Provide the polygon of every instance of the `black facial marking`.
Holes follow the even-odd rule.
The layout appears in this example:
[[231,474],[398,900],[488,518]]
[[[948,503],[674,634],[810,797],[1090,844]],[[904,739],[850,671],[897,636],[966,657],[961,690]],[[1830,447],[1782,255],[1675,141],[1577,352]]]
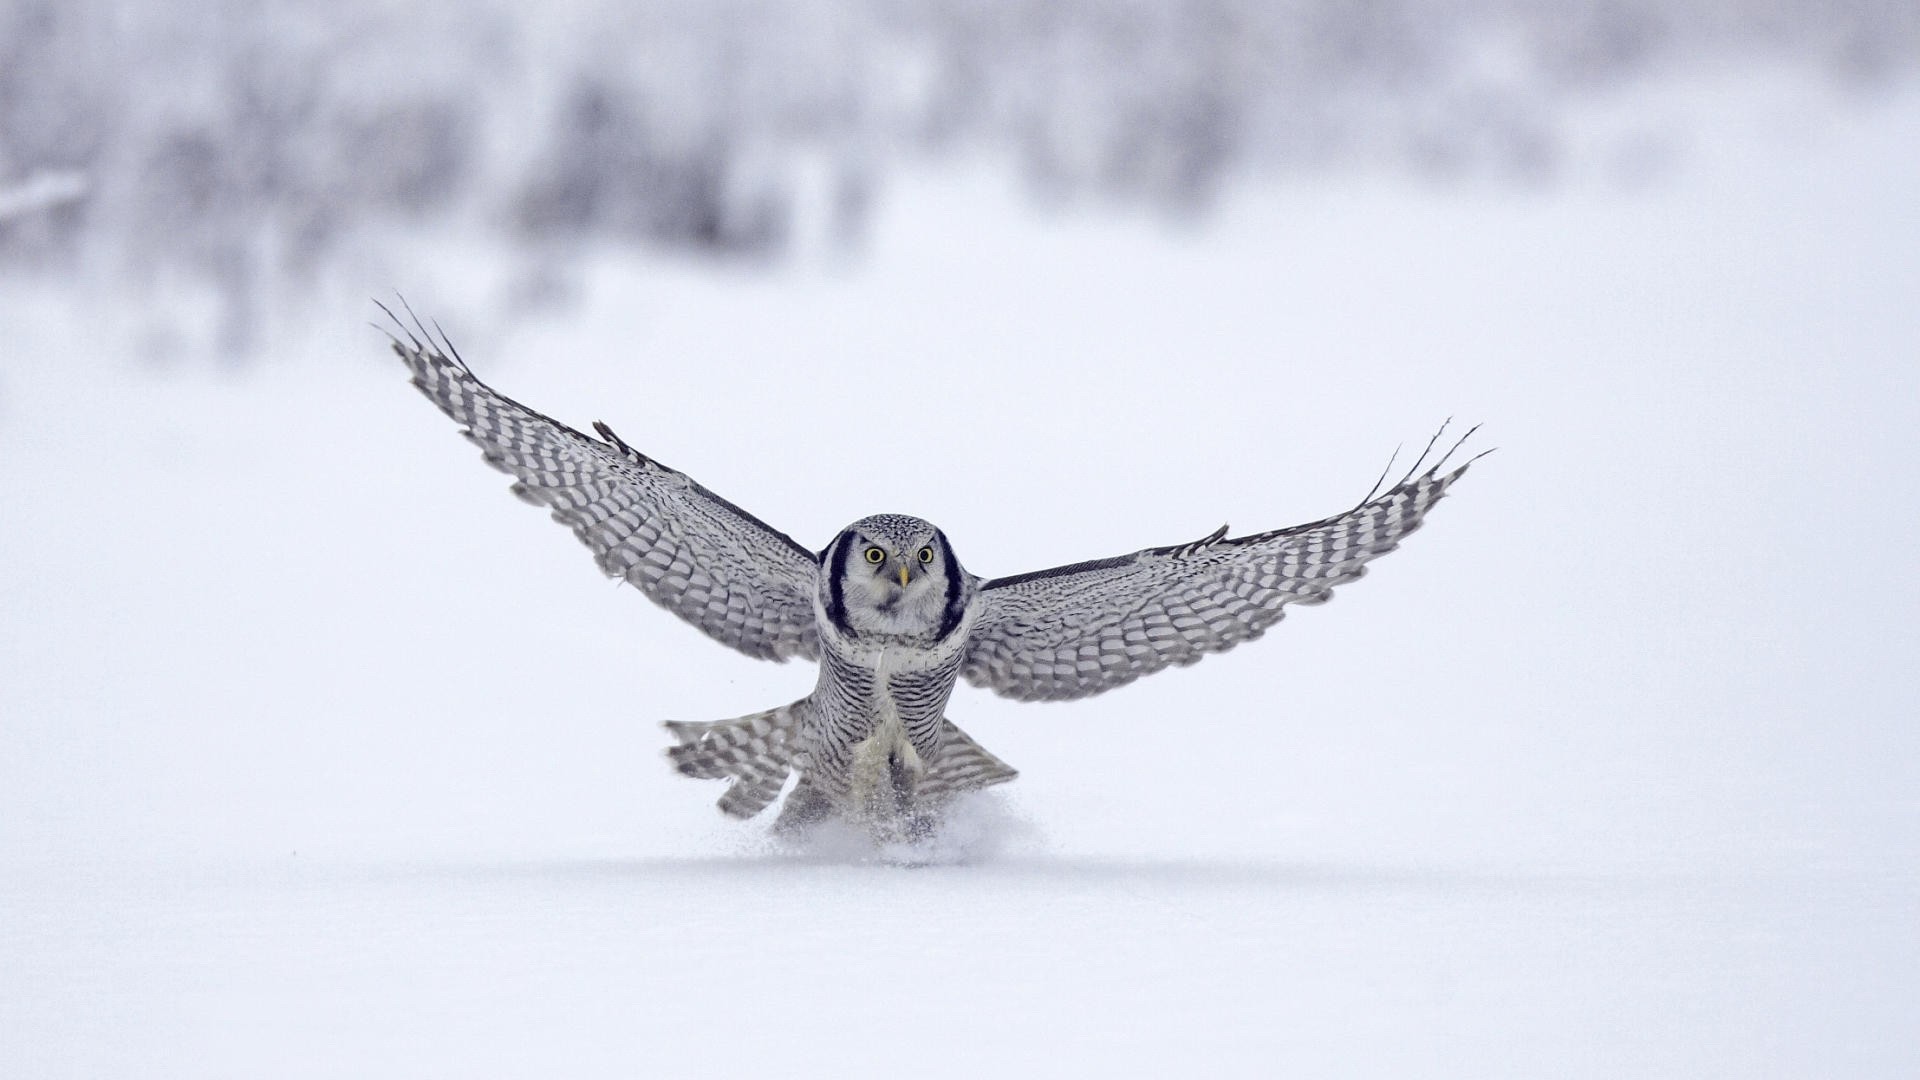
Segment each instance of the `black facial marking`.
[[844,576],[847,572],[847,557],[856,535],[851,529],[841,533],[823,556],[823,565],[827,570],[829,586],[829,596],[826,611],[829,621],[848,637],[857,636],[847,616],[843,587]]
[[946,604],[936,636],[936,640],[943,640],[956,630],[964,614],[961,572],[947,539],[942,532],[936,530],[936,551],[941,559],[946,577]]

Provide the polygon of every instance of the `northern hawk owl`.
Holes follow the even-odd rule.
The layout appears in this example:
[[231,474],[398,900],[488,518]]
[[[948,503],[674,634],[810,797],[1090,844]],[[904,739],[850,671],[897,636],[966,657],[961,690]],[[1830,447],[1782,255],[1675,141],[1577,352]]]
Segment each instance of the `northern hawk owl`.
[[881,838],[920,835],[955,794],[1012,780],[1017,773],[958,728],[945,713],[958,678],[1022,701],[1087,697],[1259,637],[1293,605],[1319,604],[1411,533],[1472,462],[1441,473],[1449,452],[1426,466],[1427,452],[1398,483],[1331,517],[1274,531],[1229,538],[1224,527],[1196,541],[991,580],[968,574],[943,530],[915,517],[887,513],[857,520],[816,553],[670,467],[632,448],[601,422],[592,437],[506,398],[479,381],[447,341],[423,331],[393,342],[416,387],[464,429],[489,464],[513,477],[512,491],[573,530],[608,575],[624,580],[707,635],[753,658],[816,660],[820,669],[813,693],[780,708],[728,720],[666,723],[677,743],[666,752],[678,771],[692,777],[732,780],[718,807],[741,819],[761,813],[795,779],[774,828],[793,831],[831,817],[857,822]]

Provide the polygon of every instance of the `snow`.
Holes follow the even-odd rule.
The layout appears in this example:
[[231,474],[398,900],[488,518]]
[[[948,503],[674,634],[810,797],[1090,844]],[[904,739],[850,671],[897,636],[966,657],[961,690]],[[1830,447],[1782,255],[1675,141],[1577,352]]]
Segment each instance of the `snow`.
[[70,172],[41,172],[28,177],[22,182],[10,187],[0,188],[0,223],[53,209],[79,200],[87,194],[89,186],[84,176]]
[[1628,185],[1593,176],[1534,190],[1369,177],[1240,187],[1204,220],[1175,225],[1110,207],[1034,212],[993,162],[932,170],[889,187],[861,258],[818,252],[780,271],[605,254],[583,275],[580,307],[506,320],[485,249],[433,234],[395,237],[398,281],[504,392],[578,425],[596,419],[811,545],[867,512],[914,512],[943,525],[968,568],[988,576],[1322,515],[1359,497],[1396,443],[1421,443],[1445,415],[1486,423],[1483,459],[1400,553],[1255,644],[1081,704],[1023,705],[962,689],[951,714],[1023,778],[972,808],[960,857],[909,869],[843,853],[783,854],[711,809],[718,789],[669,774],[657,720],[731,717],[804,694],[813,672],[732,656],[597,574],[570,537],[515,501],[383,355],[363,297],[329,298],[254,371],[155,370],[129,360],[140,326],[113,304],[19,282],[0,293],[0,671],[0,1076],[1305,1074],[1478,1076],[1912,1075],[1920,966],[1920,736],[1913,725],[1920,597],[1909,545],[1920,515],[1905,469],[1920,429],[1919,99],[1909,91],[1843,107],[1802,93],[1798,113],[1715,82],[1661,90],[1702,134],[1668,176]]

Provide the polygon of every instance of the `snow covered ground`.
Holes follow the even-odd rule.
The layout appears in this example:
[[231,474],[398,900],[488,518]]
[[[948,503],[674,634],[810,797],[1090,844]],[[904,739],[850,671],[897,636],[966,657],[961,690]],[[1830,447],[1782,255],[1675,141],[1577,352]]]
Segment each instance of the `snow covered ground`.
[[[1645,100],[1700,138],[1670,174],[1635,182],[1600,169],[1541,190],[1373,179],[1246,188],[1186,227],[1099,209],[1036,213],[991,165],[932,173],[890,189],[866,256],[767,270],[597,259],[577,309],[501,319],[486,256],[440,236],[397,239],[394,274],[321,311],[271,362],[244,373],[142,367],[113,301],[4,285],[0,408],[0,1076],[954,1075],[1909,1076],[1920,1070],[1920,740],[1912,659],[1920,650],[1919,505],[1908,470],[1920,440],[1920,96],[1836,105],[1804,90],[1708,83]],[[568,535],[513,499],[383,353],[363,298],[399,285],[502,390],[577,425],[596,419],[811,545],[873,511],[911,511],[943,525],[970,569],[989,576],[1323,515],[1359,497],[1397,443],[1419,444],[1446,415],[1483,422],[1494,446],[1419,535],[1324,607],[1297,612],[1259,643],[1085,703],[1023,706],[963,688],[951,713],[1024,777],[968,814],[963,859],[918,869],[776,852],[711,809],[717,789],[669,774],[657,720],[723,718],[798,698],[813,672],[737,658],[600,576]]]

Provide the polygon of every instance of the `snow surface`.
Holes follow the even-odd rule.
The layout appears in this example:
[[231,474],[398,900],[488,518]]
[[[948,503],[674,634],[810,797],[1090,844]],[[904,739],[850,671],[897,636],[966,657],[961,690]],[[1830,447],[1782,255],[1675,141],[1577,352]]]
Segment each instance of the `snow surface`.
[[867,512],[911,511],[943,524],[969,568],[988,576],[1323,515],[1360,496],[1397,442],[1420,443],[1445,415],[1486,422],[1484,459],[1401,552],[1256,644],[1076,705],[1021,705],[962,689],[952,715],[1024,776],[970,809],[958,858],[910,869],[836,853],[782,854],[711,808],[718,789],[669,774],[657,720],[730,717],[804,694],[813,671],[739,659],[599,575],[566,533],[522,506],[401,378],[358,296],[318,302],[313,327],[248,373],[140,367],[118,300],[9,283],[0,300],[0,1066],[4,1076],[968,1075],[1905,1076],[1920,1072],[1920,743],[1913,666],[1920,624],[1912,463],[1920,414],[1920,96],[1850,105],[1709,82],[1660,99],[1702,137],[1667,177],[1636,183],[1592,177],[1537,190],[1355,179],[1238,190],[1207,220],[1180,226],[1096,208],[1037,214],[991,164],[931,173],[890,189],[866,255],[763,271],[608,255],[584,275],[580,307],[505,320],[486,251],[443,236],[396,237],[395,281],[503,391],[578,425],[595,419],[812,545]]

